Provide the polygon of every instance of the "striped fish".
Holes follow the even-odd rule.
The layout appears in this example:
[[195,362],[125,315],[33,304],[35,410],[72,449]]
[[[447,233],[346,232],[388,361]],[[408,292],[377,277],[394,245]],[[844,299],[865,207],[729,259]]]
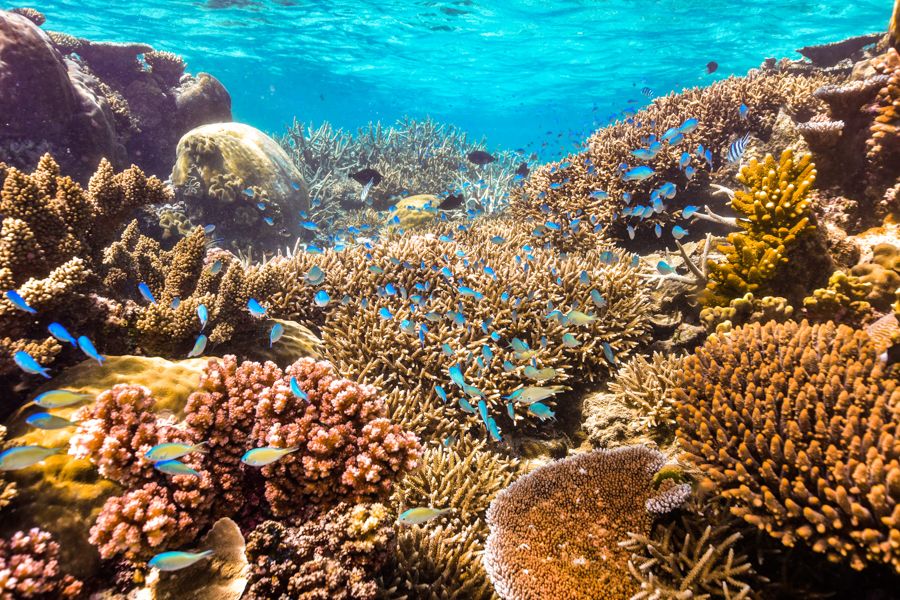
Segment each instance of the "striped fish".
[[746,134],[734,140],[727,151],[726,158],[729,163],[736,163],[740,162],[750,138],[750,134],[746,132]]

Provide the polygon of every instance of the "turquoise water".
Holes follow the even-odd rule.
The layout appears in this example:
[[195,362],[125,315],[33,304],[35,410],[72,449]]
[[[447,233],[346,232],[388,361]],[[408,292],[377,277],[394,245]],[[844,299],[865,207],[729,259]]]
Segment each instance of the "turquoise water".
[[[640,90],[647,87],[657,95],[748,71],[768,56],[800,57],[793,52],[797,47],[885,29],[892,4],[885,0],[772,1],[716,0],[689,2],[682,0],[546,0],[360,1],[144,0],[137,2],[68,0],[35,4],[49,17],[45,27],[100,40],[141,41],[185,56],[190,72],[209,71],[222,80],[233,96],[235,118],[269,131],[281,131],[293,118],[354,128],[371,120],[393,121],[404,114],[425,115],[456,124],[477,136],[485,135],[492,146],[519,147],[547,143],[544,154],[565,150],[622,108],[649,102]],[[718,72],[707,76],[704,66],[711,60],[719,63]]]

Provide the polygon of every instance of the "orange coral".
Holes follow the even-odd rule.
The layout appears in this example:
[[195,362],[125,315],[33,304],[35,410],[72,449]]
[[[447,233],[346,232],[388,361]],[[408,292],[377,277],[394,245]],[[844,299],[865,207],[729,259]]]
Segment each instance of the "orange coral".
[[679,407],[678,438],[687,455],[713,482],[719,494],[731,502],[731,512],[791,547],[801,542],[834,561],[846,560],[857,570],[873,563],[886,563],[900,572],[900,448],[896,407],[900,401],[898,380],[885,376],[878,348],[865,332],[833,324],[809,325],[806,321],[748,325],[721,336],[713,336],[692,356],[686,358],[677,396]]

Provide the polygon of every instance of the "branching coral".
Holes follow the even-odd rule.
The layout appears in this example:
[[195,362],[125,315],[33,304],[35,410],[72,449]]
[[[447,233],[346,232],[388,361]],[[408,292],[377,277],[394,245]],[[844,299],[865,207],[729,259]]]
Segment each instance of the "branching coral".
[[[771,133],[778,112],[784,106],[799,117],[812,114],[819,101],[811,96],[812,92],[831,80],[825,77],[806,77],[779,73],[760,72],[747,77],[725,79],[705,88],[694,88],[656,99],[647,109],[640,111],[632,118],[601,129],[588,138],[588,151],[542,167],[525,183],[524,194],[514,200],[513,208],[520,217],[531,220],[535,225],[548,220],[567,220],[579,214],[592,224],[611,224],[627,205],[650,205],[649,192],[668,180],[677,186],[679,194],[668,210],[632,224],[637,228],[652,227],[657,223],[670,221],[680,206],[708,184],[710,167],[701,159],[694,158],[692,166],[696,171],[692,179],[686,176],[678,163],[684,149],[697,147],[698,143],[724,157],[735,131],[753,131],[755,135],[765,138]],[[630,152],[647,145],[650,134],[660,138],[667,129],[679,126],[689,118],[697,118],[699,127],[686,135],[679,146],[664,145],[658,154],[646,164],[654,170],[654,175],[644,181],[631,182],[623,180],[621,165],[636,166],[640,164]],[[739,108],[742,103],[748,107],[748,121],[742,121]],[[713,157],[714,166],[724,161],[718,156]],[[623,235],[625,225],[617,225]]]
[[654,498],[652,478],[665,462],[663,454],[644,446],[631,446],[582,454],[541,467],[518,480],[496,497],[486,515],[491,532],[487,539],[484,563],[497,593],[503,599],[524,598],[619,599],[638,592],[637,584],[628,576],[628,553],[617,544],[626,538],[628,533],[649,534],[652,519],[645,505]]
[[248,588],[243,597],[252,600],[279,598],[334,598],[340,600],[374,600],[378,594],[377,576],[379,571],[389,558],[393,543],[394,533],[389,512],[382,504],[339,504],[326,513],[297,527],[290,527],[274,521],[267,521],[258,526],[249,536],[247,550],[251,571]]
[[609,390],[627,405],[639,409],[639,424],[643,427],[664,433],[674,427],[675,421],[674,385],[675,377],[681,367],[681,356],[667,356],[655,351],[649,361],[641,355],[637,355],[621,367],[613,380],[609,383]]
[[743,231],[729,234],[727,243],[718,249],[726,256],[723,262],[709,262],[708,267],[708,283],[702,299],[707,306],[725,306],[733,299],[750,292],[756,294],[767,289],[781,265],[788,262],[788,251],[797,239],[810,233],[815,227],[810,223],[811,211],[807,197],[816,174],[809,154],[795,159],[791,150],[785,150],[778,162],[769,154],[762,163],[753,160],[742,169],[738,178],[750,191],[735,191],[731,205],[743,218],[736,221]]
[[790,322],[748,325],[721,336],[713,336],[694,355],[685,359],[677,397],[679,404],[678,438],[688,457],[714,482],[720,495],[732,503],[731,512],[789,546],[805,544],[834,561],[846,560],[856,569],[883,562],[900,570],[896,541],[900,536],[897,522],[900,474],[900,450],[895,442],[897,423],[893,410],[900,398],[897,379],[886,377],[876,347],[866,333],[830,323],[818,325]]
[[59,544],[53,540],[51,534],[34,527],[28,532],[18,531],[9,539],[0,539],[0,600],[44,600],[77,598],[81,595],[82,583],[70,575],[64,575],[59,568]]

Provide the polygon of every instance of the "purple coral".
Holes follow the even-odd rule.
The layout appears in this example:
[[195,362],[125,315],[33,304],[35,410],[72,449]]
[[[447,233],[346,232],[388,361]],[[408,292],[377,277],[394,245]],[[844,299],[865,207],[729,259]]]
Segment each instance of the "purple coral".
[[[415,467],[421,451],[417,436],[388,421],[386,405],[374,387],[353,382],[339,377],[330,363],[302,357],[286,370],[285,377],[260,393],[253,436],[257,446],[298,447],[298,452],[262,469],[266,482],[266,497],[275,515],[286,515],[296,512],[299,499],[319,504],[341,498],[361,499],[387,493],[397,475]],[[299,398],[290,391],[290,377],[295,377],[308,399]]]
[[0,600],[27,599],[45,599],[74,598],[80,596],[82,583],[71,576],[61,574],[59,566],[59,544],[53,541],[51,534],[38,528],[32,528],[29,532],[18,531],[8,540],[0,539]]

